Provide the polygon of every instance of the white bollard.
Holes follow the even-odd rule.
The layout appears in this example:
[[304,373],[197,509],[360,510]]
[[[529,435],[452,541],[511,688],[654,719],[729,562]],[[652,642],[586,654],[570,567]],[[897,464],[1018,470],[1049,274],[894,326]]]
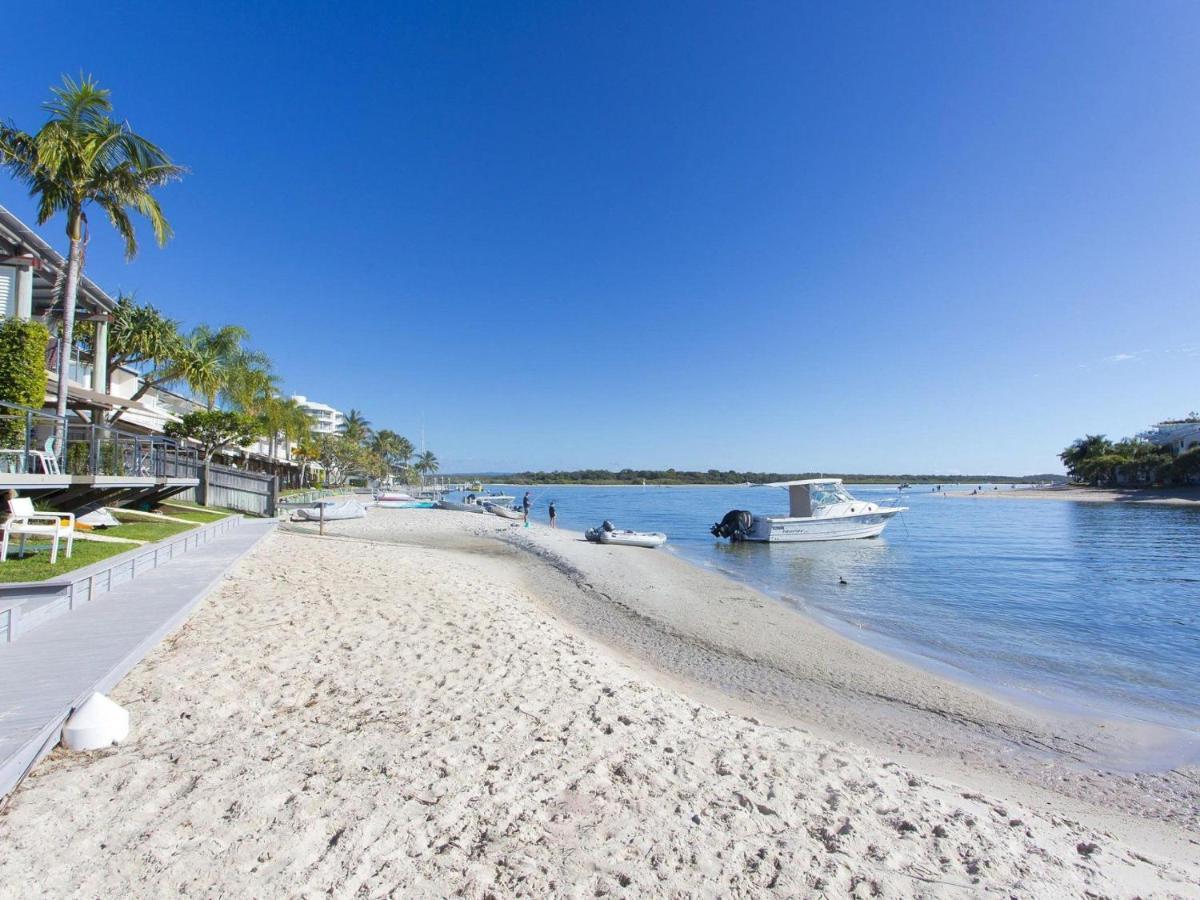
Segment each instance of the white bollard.
[[64,746],[73,751],[93,750],[106,748],[125,739],[130,731],[130,717],[129,712],[97,691],[71,715],[63,727],[61,741]]

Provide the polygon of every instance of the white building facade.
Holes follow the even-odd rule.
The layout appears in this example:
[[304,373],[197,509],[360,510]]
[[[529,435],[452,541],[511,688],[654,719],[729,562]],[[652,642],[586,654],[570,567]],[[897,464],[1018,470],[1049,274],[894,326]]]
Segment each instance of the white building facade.
[[315,401],[311,401],[303,395],[293,395],[290,399],[294,401],[309,414],[313,421],[313,434],[339,434],[346,419],[342,412],[330,406]]
[[1176,456],[1200,446],[1200,420],[1169,420],[1158,423],[1149,431],[1142,435],[1148,440],[1158,446],[1167,448]]

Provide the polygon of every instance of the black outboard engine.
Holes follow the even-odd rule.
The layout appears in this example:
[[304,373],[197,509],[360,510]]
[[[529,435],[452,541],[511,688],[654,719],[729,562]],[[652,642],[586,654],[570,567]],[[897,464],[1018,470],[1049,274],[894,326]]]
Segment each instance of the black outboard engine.
[[749,533],[753,526],[753,513],[743,510],[730,510],[720,522],[714,524],[710,530],[715,537],[730,538],[734,540],[741,540]]
[[609,520],[605,520],[602,524],[602,529],[607,532],[611,533],[615,531],[615,527],[613,523]]

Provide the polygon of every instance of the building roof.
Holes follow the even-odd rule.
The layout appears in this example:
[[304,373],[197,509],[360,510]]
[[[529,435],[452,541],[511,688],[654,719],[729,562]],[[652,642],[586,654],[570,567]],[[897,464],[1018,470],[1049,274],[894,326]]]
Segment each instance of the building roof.
[[[0,264],[14,257],[32,257],[34,261],[34,313],[39,315],[56,304],[55,288],[60,277],[64,277],[67,264],[64,257],[11,212],[0,204]],[[80,279],[76,303],[95,312],[110,311],[116,307],[116,301],[85,275]]]

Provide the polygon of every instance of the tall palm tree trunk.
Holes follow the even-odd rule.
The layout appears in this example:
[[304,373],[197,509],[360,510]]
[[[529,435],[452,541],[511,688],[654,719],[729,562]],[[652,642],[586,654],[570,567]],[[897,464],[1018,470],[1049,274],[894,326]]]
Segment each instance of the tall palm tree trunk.
[[83,247],[82,236],[82,213],[76,209],[69,215],[67,233],[70,242],[66,282],[63,299],[63,322],[60,337],[58,368],[58,383],[55,412],[63,423],[58,426],[61,430],[57,450],[61,452],[65,445],[66,437],[65,419],[67,410],[70,355],[74,333],[77,292],[82,264]]

